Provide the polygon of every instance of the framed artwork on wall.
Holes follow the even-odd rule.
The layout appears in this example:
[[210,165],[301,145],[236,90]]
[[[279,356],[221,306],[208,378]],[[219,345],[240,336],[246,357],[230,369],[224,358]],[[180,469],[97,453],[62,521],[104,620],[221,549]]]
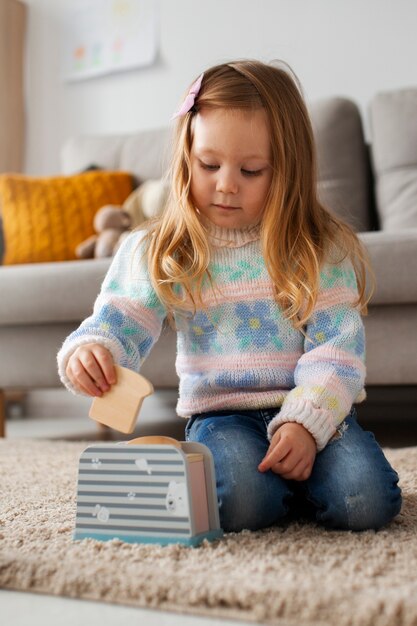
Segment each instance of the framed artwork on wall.
[[62,73],[64,81],[72,81],[86,79],[100,75],[152,65],[156,57],[158,46],[159,3],[154,0],[84,0],[72,5],[64,17],[62,24]]

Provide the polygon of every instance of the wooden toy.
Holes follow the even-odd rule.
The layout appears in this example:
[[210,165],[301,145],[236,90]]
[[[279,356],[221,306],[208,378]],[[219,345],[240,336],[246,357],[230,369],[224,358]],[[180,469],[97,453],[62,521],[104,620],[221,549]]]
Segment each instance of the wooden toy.
[[[193,442],[180,442],[170,437],[158,436],[138,437],[128,442],[95,444],[86,448],[80,456],[78,478],[76,524],[74,539],[92,538],[100,540],[118,539],[129,542],[157,543],[161,544],[180,543],[190,546],[197,546],[205,539],[212,540],[222,537],[224,531],[220,528],[214,464],[211,452],[205,445]],[[136,418],[144,397],[152,393],[153,387],[145,378],[124,368],[117,367],[117,383],[103,397],[94,399],[89,415],[95,420],[124,432],[132,432],[136,422]]]
[[103,424],[111,427],[123,433],[133,433],[139,412],[144,398],[152,394],[154,390],[152,384],[144,377],[128,369],[115,365],[117,381],[102,397],[94,397],[89,413],[89,417]]

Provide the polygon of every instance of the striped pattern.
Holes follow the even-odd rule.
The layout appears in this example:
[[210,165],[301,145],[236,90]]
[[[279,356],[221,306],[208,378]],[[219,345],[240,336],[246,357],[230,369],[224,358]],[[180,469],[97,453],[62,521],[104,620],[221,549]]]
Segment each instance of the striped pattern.
[[177,448],[166,446],[146,446],[103,444],[89,447],[80,457],[78,481],[76,523],[76,536],[92,536],[96,534],[109,538],[119,537],[121,540],[142,537],[167,539],[174,537],[190,537],[193,533],[185,458]]
[[225,356],[219,361],[218,356],[208,355],[203,357],[193,356],[183,354],[178,356],[177,361],[177,367],[184,373],[194,373],[197,368],[201,370],[208,371],[215,369],[222,370],[246,371],[250,368],[259,370],[275,368],[281,370],[287,370],[293,372],[302,352],[290,354],[279,353],[268,355],[270,354],[242,355],[239,361],[235,355]]
[[[184,417],[209,411],[269,408],[277,408],[277,414],[270,424],[269,437],[284,421],[297,421],[303,424],[315,438],[318,450],[323,449],[351,408],[352,403],[362,401],[365,396],[365,334],[360,312],[351,305],[357,297],[356,277],[351,263],[347,258],[339,264],[325,263],[321,269],[317,304],[305,328],[308,338],[294,329],[272,297],[272,285],[261,254],[258,228],[231,232],[210,226],[208,234],[211,242],[212,256],[209,269],[216,288],[214,293],[207,284],[204,293],[205,309],[192,314],[176,315],[178,346],[176,366],[180,381],[177,413]],[[62,382],[75,392],[65,374],[66,364],[73,351],[84,341],[100,341],[111,351],[116,362],[137,371],[159,335],[167,313],[152,289],[146,265],[142,262],[141,233],[135,233],[126,240],[116,256],[103,285],[92,315],[65,342],[58,356],[59,371]]]
[[5,175],[0,177],[0,189],[5,243],[5,251],[4,264],[32,263],[71,260],[76,258],[75,251],[76,246],[94,234],[93,222],[94,216],[98,209],[107,204],[121,205],[132,191],[132,178],[130,174],[121,172],[101,172],[94,171],[72,176],[46,177],[38,178],[21,175]]

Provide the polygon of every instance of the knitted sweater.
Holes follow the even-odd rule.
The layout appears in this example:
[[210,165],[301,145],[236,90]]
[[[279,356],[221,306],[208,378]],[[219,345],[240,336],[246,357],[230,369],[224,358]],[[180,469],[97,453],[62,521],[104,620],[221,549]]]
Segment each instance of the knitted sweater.
[[[321,269],[319,293],[315,309],[304,329],[313,344],[284,317],[282,309],[274,302],[272,284],[261,253],[258,227],[241,230],[224,229],[210,225],[211,258],[209,269],[217,289],[213,290],[209,283],[203,292],[206,309],[195,314],[176,316],[177,334],[176,368],[180,381],[177,414],[187,418],[193,414],[219,410],[277,408],[277,414],[270,423],[268,432],[269,440],[282,422],[299,422],[314,436],[318,451],[324,448],[350,410],[353,402],[361,402],[365,397],[365,346],[364,329],[360,313],[351,304],[357,296],[356,277],[351,263],[346,259],[340,264],[324,264]],[[93,313],[65,341],[58,355],[58,369],[62,381],[73,393],[80,393],[71,384],[65,373],[68,360],[76,348],[85,343],[96,342],[108,347],[116,363],[137,371],[160,335],[166,313],[151,284],[141,245],[143,232],[134,232],[126,239],[114,258],[95,303]]]

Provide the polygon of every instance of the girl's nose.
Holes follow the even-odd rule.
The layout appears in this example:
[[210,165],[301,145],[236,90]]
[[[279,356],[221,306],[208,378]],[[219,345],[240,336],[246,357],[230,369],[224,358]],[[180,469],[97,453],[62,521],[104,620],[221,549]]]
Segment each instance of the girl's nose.
[[233,173],[229,171],[225,170],[219,170],[218,174],[216,186],[216,191],[226,194],[231,193],[237,193],[238,189],[238,185],[235,177]]

